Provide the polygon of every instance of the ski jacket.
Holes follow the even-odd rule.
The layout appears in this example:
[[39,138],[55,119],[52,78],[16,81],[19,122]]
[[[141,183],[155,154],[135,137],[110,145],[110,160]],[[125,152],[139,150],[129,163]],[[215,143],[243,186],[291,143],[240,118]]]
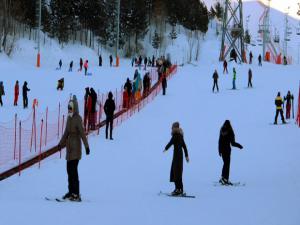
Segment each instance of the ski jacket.
[[234,70],[233,75],[233,80],[236,80],[236,72]]
[[14,88],[14,92],[15,96],[18,96],[19,94],[19,86],[17,83]]
[[222,127],[220,131],[219,142],[218,144],[219,154],[230,154],[231,152],[231,146],[237,147],[240,148],[242,147],[239,143],[235,142],[235,135],[233,130],[228,128]]
[[88,66],[88,62],[85,62],[84,64],[84,68],[86,68],[87,70]]
[[76,96],[73,96],[73,99],[69,102],[73,102],[74,108],[74,113],[72,116],[68,116],[65,130],[63,135],[59,143],[60,146],[66,146],[66,159],[67,161],[76,160],[80,160],[82,155],[81,146],[81,140],[82,140],[86,149],[89,147],[82,123],[82,119],[80,115],[79,114],[78,104]]
[[107,117],[113,117],[115,109],[115,103],[113,99],[109,97],[106,101],[104,105],[104,111]]
[[218,79],[218,73],[216,72],[214,72],[213,77],[214,81],[217,81]]
[[290,105],[291,104],[291,100],[295,99],[294,98],[293,95],[289,94],[288,93],[286,97],[284,97],[284,101],[285,99],[287,101],[287,105]]
[[27,92],[31,90],[27,87],[27,82],[25,82],[22,89],[23,95],[23,97],[27,97]]
[[4,86],[3,87],[3,82],[0,82],[0,96],[5,95]]
[[282,110],[283,99],[279,96],[277,96],[275,100],[276,109],[280,110],[281,108]]

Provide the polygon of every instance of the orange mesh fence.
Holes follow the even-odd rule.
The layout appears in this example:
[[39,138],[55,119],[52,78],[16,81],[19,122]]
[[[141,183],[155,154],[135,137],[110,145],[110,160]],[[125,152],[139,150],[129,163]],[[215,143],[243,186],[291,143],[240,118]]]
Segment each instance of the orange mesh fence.
[[[14,119],[4,123],[0,123],[0,175],[12,168],[19,166],[19,175],[22,171],[21,165],[25,162],[47,151],[51,148],[57,145],[64,131],[67,117],[67,106],[69,99],[67,99],[62,103],[59,102],[55,110],[49,110],[46,108],[45,112],[39,111],[38,107],[33,107],[32,111],[28,117],[23,120],[19,120],[16,114]],[[113,127],[117,127],[133,115],[141,110],[157,96],[161,90],[161,81],[158,81],[158,76],[156,68],[152,68],[150,71],[151,82],[155,84],[150,87],[149,92],[138,97],[130,100],[130,104],[126,107],[124,107],[123,90],[123,86],[118,90],[113,91],[114,98],[116,105],[115,117]],[[100,127],[105,123],[105,114],[103,109],[104,103],[107,97],[108,93],[104,94],[98,92],[97,101],[97,110],[95,119],[96,124],[95,130],[99,135],[100,131]],[[177,71],[177,66],[173,66],[167,70],[166,75],[168,79],[174,75]],[[85,100],[78,100],[80,114],[84,115],[84,108]],[[63,150],[49,157],[52,158],[64,157],[65,153]],[[93,131],[87,130],[88,133]],[[39,167],[41,162],[39,161]]]

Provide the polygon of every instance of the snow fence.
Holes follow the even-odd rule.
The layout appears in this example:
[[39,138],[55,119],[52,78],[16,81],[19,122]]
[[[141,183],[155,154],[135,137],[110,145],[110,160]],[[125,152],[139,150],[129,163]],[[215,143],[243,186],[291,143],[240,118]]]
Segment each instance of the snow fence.
[[[47,158],[64,158],[65,153],[64,149],[60,150],[57,148],[57,144],[61,137],[64,131],[66,123],[68,99],[63,102],[59,102],[57,108],[51,112],[47,107],[45,112],[39,112],[37,105],[33,105],[32,111],[28,118],[22,121],[15,115],[14,119],[5,123],[0,123],[0,181],[17,173],[21,176],[21,171],[37,163],[40,169],[41,161]],[[116,89],[113,93],[116,106],[116,112],[114,116],[114,127],[118,126],[143,108],[155,98],[161,90],[162,86],[158,76],[156,67],[149,70],[151,81],[155,82],[148,92],[143,94],[139,99],[130,100],[129,104],[124,104],[123,93],[123,85],[120,90]],[[98,92],[97,101],[98,109],[96,115],[96,130],[86,130],[87,135],[94,133],[99,134],[106,121],[102,117],[104,114],[103,105],[107,97],[108,93],[102,94]],[[167,69],[165,76],[169,79],[177,72],[177,65],[174,65]],[[84,107],[84,100],[78,100],[80,112],[80,115],[83,115]]]

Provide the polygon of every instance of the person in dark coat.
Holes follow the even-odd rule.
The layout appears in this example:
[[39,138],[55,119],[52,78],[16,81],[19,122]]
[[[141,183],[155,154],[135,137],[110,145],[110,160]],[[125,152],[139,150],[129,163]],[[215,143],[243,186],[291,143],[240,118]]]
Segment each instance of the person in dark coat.
[[152,67],[156,66],[155,65],[155,58],[153,54],[152,59]]
[[126,88],[128,95],[129,100],[129,104],[130,104],[132,95],[132,84],[130,80],[129,79],[128,77],[124,86],[124,88]]
[[292,102],[293,104],[294,97],[290,92],[289,90],[287,94],[284,98],[284,101],[287,101],[286,106],[286,119],[290,119],[290,114],[291,108]]
[[258,59],[259,64],[257,65],[262,66],[262,58],[261,54],[259,54]]
[[144,58],[144,68],[146,71],[148,59],[147,56]]
[[115,101],[113,100],[113,96],[112,92],[109,92],[108,97],[104,105],[104,111],[106,115],[106,140],[108,137],[108,129],[110,125],[110,140],[113,140],[112,135],[113,127],[113,123],[115,107]]
[[100,54],[99,59],[99,67],[102,67],[102,56]]
[[3,96],[5,95],[4,86],[2,80],[0,83],[0,105],[3,106],[2,97]]
[[214,84],[213,82],[213,86],[212,90],[214,93],[215,86],[217,88],[217,92],[219,92],[218,81],[219,76],[218,75],[217,70],[215,70],[213,76],[212,76]]
[[82,124],[82,119],[80,115],[79,116],[78,102],[75,94],[68,104],[68,116],[64,133],[58,145],[59,150],[66,145],[67,175],[68,173],[68,191],[63,197],[63,199],[68,199],[72,201],[81,201],[80,193],[79,189],[78,166],[80,160],[82,155],[81,146],[81,139],[83,142],[86,150],[86,154],[89,155],[90,151],[88,143]]
[[71,61],[69,67],[69,72],[72,72],[73,65],[73,61]]
[[162,83],[163,95],[166,95],[167,81],[166,76],[164,73],[162,76]]
[[252,71],[253,70],[249,69],[248,74],[248,88],[251,87],[252,89]]
[[59,69],[61,69],[62,65],[62,60],[60,58],[59,65]]
[[23,101],[23,105],[24,109],[27,108],[28,108],[28,94],[27,94],[30,89],[26,86],[28,85],[26,81],[25,80],[23,87],[22,86]]
[[223,65],[223,74],[225,74],[225,71],[227,75],[228,73],[227,65],[228,67],[228,65],[226,60],[224,60]]
[[218,148],[219,150],[219,156],[222,157],[223,161],[222,176],[220,180],[218,181],[223,185],[232,185],[232,184],[229,180],[230,163],[231,153],[231,146],[236,147],[242,149],[243,147],[242,145],[236,142],[235,141],[235,135],[232,127],[229,120],[226,120],[221,128],[220,132]]
[[144,76],[143,81],[143,95],[146,96],[149,94],[150,88],[150,81],[151,83],[149,73],[148,71]]
[[172,126],[171,140],[169,142],[166,146],[164,152],[166,152],[172,145],[174,146],[173,157],[170,174],[170,182],[174,182],[175,184],[175,189],[172,193],[172,195],[180,195],[184,193],[183,188],[182,176],[183,172],[183,153],[182,149],[184,150],[185,158],[188,163],[189,161],[188,151],[184,140],[184,135],[179,123],[180,122],[174,122]]
[[283,100],[280,95],[280,93],[279,91],[275,100],[276,110],[276,112],[274,124],[277,124],[277,119],[279,114],[280,114],[283,125],[284,124],[286,123],[283,115],[283,111],[282,106],[284,102],[283,101]]
[[249,55],[249,64],[252,64],[253,55],[251,50],[250,52]]
[[83,60],[84,59],[80,58],[80,67],[79,71],[82,71],[83,64]]
[[112,55],[109,56],[110,62],[110,67],[114,66],[113,65],[113,59]]
[[85,132],[87,130],[88,114],[88,99],[90,94],[89,87],[86,87],[85,90],[86,91],[84,97],[84,128]]
[[96,109],[97,97],[97,93],[95,92],[93,88],[90,89],[91,103],[91,108],[89,118],[90,129],[93,130],[95,130],[96,118],[96,114],[97,110]]

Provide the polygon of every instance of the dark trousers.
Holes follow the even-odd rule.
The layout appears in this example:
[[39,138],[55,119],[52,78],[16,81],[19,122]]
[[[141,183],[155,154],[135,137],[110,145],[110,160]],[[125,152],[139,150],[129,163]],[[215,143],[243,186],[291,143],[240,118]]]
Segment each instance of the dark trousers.
[[3,106],[2,97],[2,95],[0,95],[0,105]]
[[223,74],[226,72],[228,74],[227,66],[223,68]]
[[24,97],[23,98],[23,107],[26,108],[28,107],[28,97],[26,96]]
[[252,82],[250,78],[248,81],[248,87],[252,87]]
[[218,84],[217,80],[214,80],[213,89],[212,89],[214,93],[215,86],[217,89],[217,91],[219,91]]
[[224,153],[226,154],[222,154],[223,163],[222,174],[222,178],[224,178],[228,180],[229,180],[230,164],[230,153]]
[[166,95],[166,87],[165,86],[161,87],[163,88],[163,95]]
[[84,70],[85,68],[85,75],[87,75],[87,68],[85,66]]
[[110,139],[112,139],[113,122],[113,116],[107,116],[106,119],[106,140],[108,137],[108,129],[110,126]]
[[181,178],[180,180],[176,181],[175,182],[175,189],[179,189],[183,190],[183,183]]
[[282,122],[285,122],[283,114],[283,110],[281,109],[276,109],[275,122],[276,123],[277,123],[277,119],[280,112],[280,114]]
[[79,183],[78,172],[78,168],[79,160],[70,160],[72,161],[67,161],[67,167],[68,181],[68,185],[69,193],[71,193],[79,195]]

